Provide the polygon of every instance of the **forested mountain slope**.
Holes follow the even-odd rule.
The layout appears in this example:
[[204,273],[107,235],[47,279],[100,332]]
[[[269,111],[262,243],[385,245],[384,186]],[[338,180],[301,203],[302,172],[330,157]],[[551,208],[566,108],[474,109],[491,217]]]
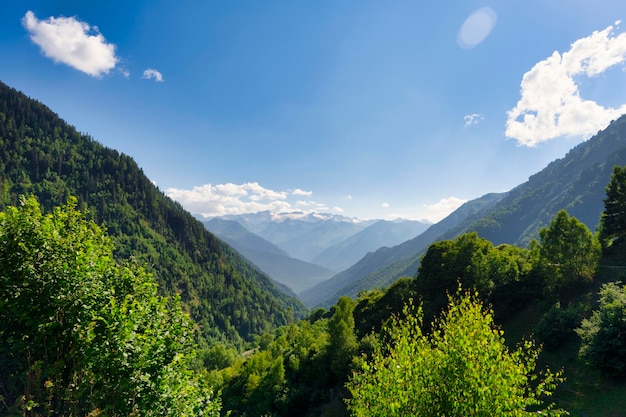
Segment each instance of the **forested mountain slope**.
[[571,215],[579,219],[592,231],[596,230],[603,207],[606,186],[611,176],[614,165],[626,165],[626,116],[622,116],[591,138],[570,150],[565,157],[554,161],[527,181],[512,190],[484,216],[471,216],[458,226],[441,237],[445,239],[467,231],[476,231],[482,237],[491,241],[495,244],[506,243],[527,246],[533,238],[537,237],[539,230],[547,225],[559,210],[564,209]]
[[331,305],[342,295],[355,296],[361,290],[385,286],[402,276],[415,276],[420,258],[427,246],[434,241],[452,239],[465,232],[476,231],[480,236],[496,244],[507,243],[526,246],[537,236],[540,229],[548,225],[559,210],[563,209],[584,223],[590,230],[595,230],[599,220],[605,194],[605,186],[609,181],[614,165],[626,165],[626,116],[622,116],[596,135],[570,150],[564,158],[556,160],[505,195],[480,209],[469,213],[454,224],[448,224],[447,228],[442,227],[447,218],[413,240],[376,254],[376,259],[369,255],[351,268],[312,288],[301,297],[309,305]]
[[202,224],[155,187],[131,157],[105,147],[86,135],[81,134],[42,104],[0,82],[0,209],[17,204],[20,194],[34,194],[46,210],[65,203],[70,195],[77,196],[80,206],[88,208],[94,220],[105,225],[116,246],[116,256],[120,258],[134,257],[146,262],[153,271],[162,291],[169,293],[180,293],[192,317],[200,326],[202,334],[207,338],[247,339],[288,322],[304,310],[299,301],[280,292],[269,278],[255,269],[226,244],[207,231]]

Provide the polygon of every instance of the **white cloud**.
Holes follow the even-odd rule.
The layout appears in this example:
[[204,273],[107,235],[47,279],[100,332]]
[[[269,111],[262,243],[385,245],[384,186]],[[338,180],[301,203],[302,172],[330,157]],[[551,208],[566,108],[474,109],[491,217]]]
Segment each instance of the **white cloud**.
[[295,202],[295,205],[301,209],[308,209],[309,212],[324,212],[329,210],[327,206],[325,204],[316,202],[314,201],[306,201],[300,200]]
[[151,68],[145,69],[142,75],[142,78],[147,79],[153,79],[158,82],[163,82],[164,80],[162,76],[161,72]]
[[[613,26],[609,26],[605,30],[593,32],[590,36],[577,40],[571,45],[570,50],[562,54],[556,51],[548,58],[538,63],[524,75],[521,84],[521,97],[516,106],[507,113],[506,136],[517,140],[519,144],[531,147],[541,142],[562,136],[578,137],[591,135],[607,126],[609,122],[626,112],[626,104],[618,108],[604,107],[594,101],[581,98],[577,82],[581,75],[592,77],[598,76],[613,66],[624,63],[626,59],[626,32],[615,36]],[[619,20],[614,27],[620,25]]]
[[464,116],[465,123],[464,126],[467,127],[474,125],[478,123],[483,120],[484,120],[484,116],[480,114],[475,113],[473,114],[469,114]]
[[191,189],[184,189],[170,188],[165,191],[168,196],[182,204],[188,211],[208,217],[236,214],[254,213],[259,211],[286,212],[297,210],[311,212],[326,212],[330,210],[325,204],[309,200],[288,201],[291,195],[310,196],[313,192],[301,192],[301,193],[271,190],[263,187],[256,182],[240,184],[227,183],[214,185],[210,184],[195,186]]
[[292,195],[309,196],[313,195],[312,194],[312,191],[305,191],[298,188],[293,191],[292,190]]
[[454,196],[444,198],[435,203],[423,205],[420,214],[421,217],[433,223],[438,222],[446,217],[467,201]]
[[44,55],[56,62],[63,63],[94,77],[99,77],[107,73],[116,66],[118,59],[115,54],[115,45],[107,42],[98,29],[73,17],[50,17],[45,20],[38,20],[32,11],[27,11],[21,22],[30,34],[30,39],[41,48]]
[[494,10],[488,7],[484,7],[477,10],[468,17],[463,24],[460,29],[457,36],[457,42],[463,49],[470,49],[482,43],[489,35],[495,26],[497,19],[497,15]]
[[390,206],[390,204],[385,202],[381,204],[381,207],[384,208],[389,208]]

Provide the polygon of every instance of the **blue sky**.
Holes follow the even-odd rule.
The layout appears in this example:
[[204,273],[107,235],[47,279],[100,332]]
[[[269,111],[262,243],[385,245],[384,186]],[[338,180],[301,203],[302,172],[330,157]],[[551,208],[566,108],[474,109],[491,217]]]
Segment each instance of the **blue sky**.
[[263,210],[332,212],[364,219],[401,217],[437,221],[464,202],[487,193],[510,190],[626,111],[626,4],[623,0],[479,1],[257,1],[21,1],[5,2],[0,17],[0,80],[46,104],[71,124],[103,144],[131,155],[161,189],[193,212],[208,215],[233,214]]

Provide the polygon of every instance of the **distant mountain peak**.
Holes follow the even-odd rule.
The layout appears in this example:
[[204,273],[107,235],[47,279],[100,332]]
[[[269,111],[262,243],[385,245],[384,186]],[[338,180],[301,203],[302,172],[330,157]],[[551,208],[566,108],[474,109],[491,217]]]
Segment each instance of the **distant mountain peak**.
[[374,220],[365,220],[354,217],[350,217],[333,213],[312,212],[300,211],[274,212],[265,210],[253,213],[236,214],[219,216],[213,216],[202,220],[210,220],[216,218],[256,223],[257,222],[272,222],[279,223],[291,220],[306,222],[328,221],[335,222],[343,222],[357,224],[365,222],[371,222]]

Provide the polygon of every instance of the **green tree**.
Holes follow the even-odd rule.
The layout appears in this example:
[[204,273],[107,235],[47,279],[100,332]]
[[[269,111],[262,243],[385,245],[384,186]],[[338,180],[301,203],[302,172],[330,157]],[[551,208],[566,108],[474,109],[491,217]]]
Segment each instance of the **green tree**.
[[353,314],[355,303],[351,298],[343,296],[339,299],[335,307],[335,311],[328,324],[329,338],[329,343],[328,352],[330,359],[330,366],[332,371],[339,380],[343,380],[348,373],[349,367],[358,345],[355,334],[355,323]]
[[194,348],[193,324],[181,308],[179,298],[165,298],[158,295],[156,283],[145,270],[133,262],[121,264],[113,260],[113,245],[104,231],[93,222],[86,220],[86,214],[76,209],[76,200],[71,198],[66,206],[56,208],[45,216],[35,198],[23,199],[20,207],[8,207],[5,213],[0,213],[0,370],[0,386],[4,397],[2,414],[31,416],[92,415],[124,416],[131,415],[154,416],[174,416],[219,415],[219,402],[213,398],[210,390],[189,368]]
[[616,241],[620,241],[626,237],[626,167],[615,166],[609,183],[606,188],[606,199],[604,199],[604,205],[605,209],[601,215],[600,228],[600,240],[605,245],[609,245]]
[[553,374],[548,370],[541,375],[535,374],[536,360],[539,351],[529,341],[510,351],[503,338],[503,332],[494,326],[492,312],[484,309],[477,297],[469,294],[461,295],[460,291],[456,298],[450,297],[448,310],[433,326],[433,333],[429,336],[421,332],[422,312],[408,304],[403,318],[396,318],[385,328],[387,343],[382,347],[376,347],[371,361],[363,364],[360,372],[354,374],[347,386],[353,397],[347,400],[349,411],[355,416],[514,416],[535,415],[541,407],[544,414],[560,415],[551,405],[544,406],[542,397],[550,395],[560,379],[560,373]]
[[609,375],[614,376],[626,376],[626,285],[621,285],[621,281],[603,285],[600,291],[599,308],[594,311],[589,319],[584,319],[581,325],[576,331],[582,340],[580,355],[590,363]]
[[459,283],[468,288],[475,288],[486,296],[493,287],[493,283],[490,279],[488,258],[490,253],[494,248],[492,243],[479,237],[476,232],[462,234],[454,240],[447,240],[433,243],[428,249],[421,261],[416,280],[416,291],[423,297],[424,307],[424,313],[428,321],[432,320],[446,305],[446,293],[453,290]]
[[548,288],[557,290],[561,288],[570,287],[576,284],[590,282],[593,278],[601,253],[599,242],[584,224],[574,217],[570,217],[565,210],[560,210],[548,227],[540,230],[540,241],[539,252],[541,262],[548,272]]
[[528,281],[532,267],[529,250],[504,244],[496,247],[489,241],[479,237],[476,232],[462,234],[454,240],[436,242],[429,247],[421,262],[415,284],[415,290],[422,297],[424,315],[428,324],[445,306],[447,301],[446,292],[453,292],[459,281],[464,287],[476,289],[484,300],[492,301],[498,314],[508,315],[530,298],[535,291]]

